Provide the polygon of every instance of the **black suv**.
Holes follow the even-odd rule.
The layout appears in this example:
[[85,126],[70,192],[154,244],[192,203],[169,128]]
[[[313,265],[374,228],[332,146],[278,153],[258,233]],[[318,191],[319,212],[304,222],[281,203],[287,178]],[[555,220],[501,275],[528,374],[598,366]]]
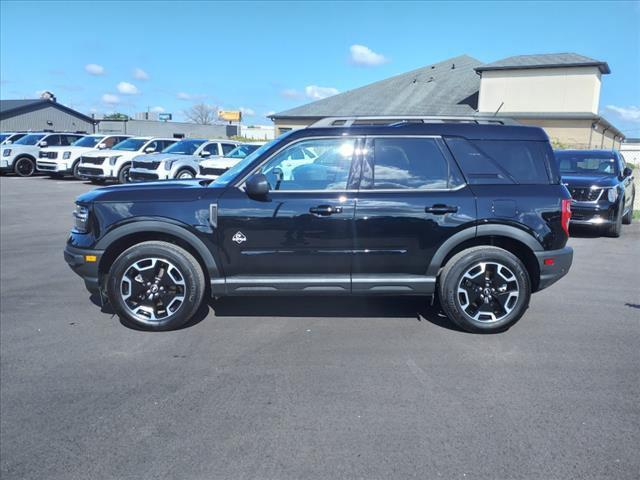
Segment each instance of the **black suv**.
[[[547,136],[542,129],[533,127],[455,123],[404,123],[399,125],[311,128],[291,132],[259,148],[214,181],[190,180],[116,186],[94,190],[77,198],[74,227],[65,250],[65,259],[84,280],[88,289],[104,297],[125,322],[155,330],[177,328],[190,320],[207,295],[214,297],[229,295],[438,295],[444,312],[462,328],[476,332],[501,331],[518,320],[529,305],[530,294],[549,286],[567,273],[572,261],[572,249],[567,246],[571,196],[561,182]],[[301,157],[290,154],[302,148],[310,154]]]
[[623,158],[618,151],[588,150],[556,150],[555,154],[558,164],[562,182],[567,186],[573,199],[571,225],[584,225],[603,229],[608,236],[619,237],[621,233],[621,225],[632,223],[635,188],[631,169],[627,167]]

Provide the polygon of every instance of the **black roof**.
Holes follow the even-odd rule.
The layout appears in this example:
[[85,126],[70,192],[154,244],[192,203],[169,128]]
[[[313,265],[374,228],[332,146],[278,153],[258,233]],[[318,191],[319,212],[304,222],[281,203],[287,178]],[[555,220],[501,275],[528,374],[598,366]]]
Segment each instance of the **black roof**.
[[23,111],[35,110],[39,108],[43,108],[48,106],[52,106],[69,114],[79,117],[88,122],[95,123],[93,118],[54,101],[43,99],[25,99],[21,100],[0,100],[0,117],[4,118],[15,115]]
[[430,135],[457,136],[475,140],[509,140],[532,141],[548,141],[548,136],[542,128],[531,126],[497,125],[461,123],[404,123],[395,125],[369,125],[345,127],[311,127],[292,131],[287,134],[290,139],[325,136],[358,135]]

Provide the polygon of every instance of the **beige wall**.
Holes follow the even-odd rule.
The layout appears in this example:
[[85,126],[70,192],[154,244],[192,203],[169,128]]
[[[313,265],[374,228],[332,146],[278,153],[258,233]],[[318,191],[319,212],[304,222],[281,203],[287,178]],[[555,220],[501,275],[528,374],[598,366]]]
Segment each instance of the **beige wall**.
[[598,110],[601,82],[601,76],[597,67],[572,67],[564,68],[482,71],[479,98],[479,111],[483,113],[493,113],[504,103],[500,109],[500,113],[515,112],[585,112],[597,114]]
[[603,137],[604,126],[601,124],[597,124],[597,130],[592,128],[593,120],[573,119],[535,119],[517,118],[518,122],[525,125],[532,125],[542,127],[546,132],[554,146],[561,146],[565,148],[590,149],[606,149],[619,148],[620,144],[618,140],[614,141],[614,133],[610,131],[605,132]]
[[277,136],[283,133],[282,129],[287,129],[283,131],[287,131],[292,128],[293,130],[307,127],[316,121],[315,119],[288,119],[285,118],[281,119],[274,119],[275,129],[275,135]]

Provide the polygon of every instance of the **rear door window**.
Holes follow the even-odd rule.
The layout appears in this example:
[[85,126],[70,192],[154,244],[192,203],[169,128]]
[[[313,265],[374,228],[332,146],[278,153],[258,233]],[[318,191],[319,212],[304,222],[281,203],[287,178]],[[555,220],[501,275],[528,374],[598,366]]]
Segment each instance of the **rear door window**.
[[236,145],[232,144],[224,143],[222,144],[221,144],[223,152],[223,156],[224,154],[225,156],[229,153],[235,148],[236,148]]
[[546,142],[506,140],[470,140],[454,137],[450,137],[445,140],[470,184],[549,184],[552,176],[550,169],[552,152]]

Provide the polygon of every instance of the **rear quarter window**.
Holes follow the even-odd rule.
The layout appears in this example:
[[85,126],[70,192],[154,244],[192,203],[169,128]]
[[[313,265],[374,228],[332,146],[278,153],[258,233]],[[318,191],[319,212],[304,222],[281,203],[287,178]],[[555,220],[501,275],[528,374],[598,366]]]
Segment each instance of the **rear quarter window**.
[[463,138],[449,137],[446,142],[470,184],[545,184],[554,183],[557,176],[552,168],[553,163],[552,152],[547,142],[507,140],[468,140]]

